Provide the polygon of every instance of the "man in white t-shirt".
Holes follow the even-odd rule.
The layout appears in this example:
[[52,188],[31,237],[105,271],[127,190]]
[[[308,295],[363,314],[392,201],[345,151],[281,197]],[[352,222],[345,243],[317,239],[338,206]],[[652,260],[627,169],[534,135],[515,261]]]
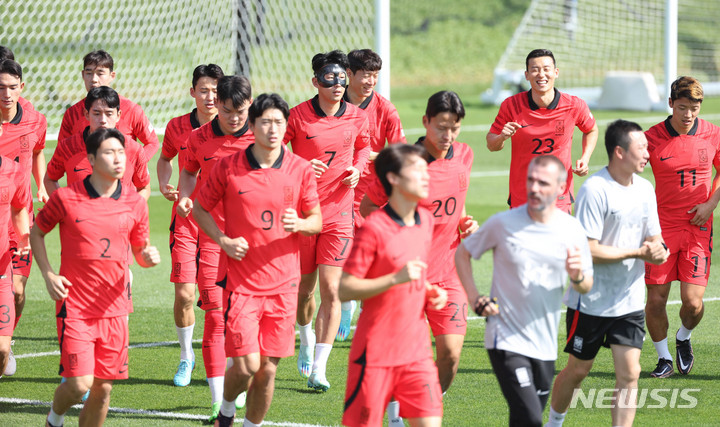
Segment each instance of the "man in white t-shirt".
[[[534,157],[529,166],[527,180],[527,203],[517,208],[494,215],[477,231],[467,238],[458,246],[455,257],[458,275],[466,291],[470,305],[479,316],[488,316],[485,334],[485,347],[504,396],[509,406],[509,425],[542,426],[542,412],[548,400],[557,354],[557,336],[563,290],[569,277],[575,291],[585,294],[593,287],[593,272],[591,254],[583,228],[577,220],[556,207],[556,198],[565,192],[567,173],[561,161],[552,155]],[[493,275],[490,297],[479,296],[472,273],[471,257],[477,259],[488,250],[493,250]]]
[[609,125],[604,139],[609,160],[608,166],[588,178],[579,191],[576,204],[576,216],[585,230],[594,263],[594,286],[588,294],[581,295],[573,289],[567,289],[564,301],[568,308],[566,320],[568,339],[564,351],[569,353],[568,364],[554,382],[548,426],[561,426],[575,391],[587,375],[601,346],[609,347],[612,352],[616,373],[615,393],[611,410],[613,426],[631,426],[635,415],[637,383],[641,369],[639,361],[645,333],[645,281],[645,263],[662,264],[670,255],[662,239],[655,194],[651,183],[635,174],[642,172],[649,159],[647,140],[639,124],[618,119]]

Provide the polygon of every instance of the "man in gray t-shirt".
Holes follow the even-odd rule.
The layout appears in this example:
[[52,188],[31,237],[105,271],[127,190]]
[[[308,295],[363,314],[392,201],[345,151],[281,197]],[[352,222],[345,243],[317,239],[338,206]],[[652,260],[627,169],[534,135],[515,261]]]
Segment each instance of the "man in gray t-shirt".
[[[582,294],[590,290],[593,283],[592,259],[583,228],[576,219],[556,208],[555,199],[565,191],[567,173],[561,161],[550,155],[535,157],[529,165],[527,184],[528,199],[526,204],[511,210],[494,215],[479,229],[458,246],[455,258],[458,274],[467,294],[470,305],[478,315],[488,316],[485,338],[485,346],[495,373],[510,410],[510,425],[542,425],[542,413],[548,399],[557,355],[557,334],[563,290],[569,276],[573,289]],[[477,259],[488,250],[493,250],[493,275],[490,297],[479,296],[472,274],[471,257]]]
[[547,426],[561,426],[573,395],[589,372],[600,347],[605,346],[611,349],[615,366],[617,392],[611,410],[613,426],[632,425],[635,414],[636,394],[630,391],[636,388],[641,367],[639,361],[644,335],[645,263],[662,264],[669,254],[662,240],[654,190],[651,183],[635,174],[642,172],[649,158],[647,139],[638,123],[618,120],[610,124],[606,132],[605,143],[609,161],[608,166],[587,179],[579,191],[576,206],[576,216],[585,230],[594,263],[594,285],[590,292],[583,295],[569,288],[564,301],[568,308],[566,320],[568,337],[565,352],[569,353],[568,365],[557,375],[553,388],[549,422]]

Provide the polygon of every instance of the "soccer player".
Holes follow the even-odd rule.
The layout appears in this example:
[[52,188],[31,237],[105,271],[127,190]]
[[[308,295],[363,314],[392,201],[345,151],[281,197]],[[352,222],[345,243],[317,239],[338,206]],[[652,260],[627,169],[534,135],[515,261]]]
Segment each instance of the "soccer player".
[[[194,214],[201,229],[219,245],[228,256],[227,278],[224,282],[225,344],[226,355],[233,358],[233,363],[226,373],[223,401],[216,425],[231,426],[235,412],[235,401],[239,393],[248,390],[248,404],[243,426],[261,425],[272,401],[276,371],[280,359],[294,354],[297,294],[300,277],[299,234],[308,235],[320,233],[322,222],[315,175],[310,163],[284,148],[283,137],[290,112],[287,103],[277,94],[262,94],[255,99],[248,112],[248,122],[256,142],[246,149],[224,158],[215,167],[199,193],[194,206]],[[226,222],[224,232],[218,227],[210,213],[221,199],[225,217],[234,219]]]
[[[369,49],[361,49],[348,52],[347,86],[343,99],[348,102],[366,111],[368,115],[371,152],[366,167],[362,173],[356,187],[353,208],[355,231],[361,226],[364,219],[360,214],[359,208],[362,198],[371,182],[375,179],[374,167],[372,163],[378,153],[387,144],[406,143],[403,128],[395,106],[388,100],[374,90],[382,64],[382,60],[378,54]],[[356,301],[341,302],[341,319],[339,329],[336,337],[336,341],[345,341],[349,334],[352,320],[356,306]]]
[[184,168],[188,139],[191,132],[214,119],[217,114],[217,87],[218,79],[224,76],[223,70],[216,64],[203,64],[194,68],[190,94],[195,100],[196,107],[190,113],[174,118],[167,124],[161,152],[157,165],[157,172],[160,191],[166,199],[173,202],[170,230],[170,245],[172,261],[170,279],[175,286],[174,320],[181,350],[180,355],[180,362],[173,380],[175,386],[186,386],[190,383],[192,371],[195,365],[195,357],[192,347],[192,339],[195,322],[193,307],[195,300],[195,286],[197,279],[197,261],[198,228],[192,216],[183,217],[176,214],[179,191],[169,183],[173,168],[171,160],[178,155],[178,168],[180,172]]
[[654,264],[662,264],[669,255],[662,240],[655,196],[651,183],[637,175],[643,171],[649,157],[645,135],[638,124],[618,119],[608,126],[605,136],[605,145],[609,160],[607,167],[589,177],[577,193],[576,216],[585,230],[594,264],[594,285],[589,293],[582,295],[568,287],[564,302],[568,307],[566,319],[568,335],[564,351],[569,353],[568,363],[556,378],[553,387],[548,426],[555,427],[561,426],[575,391],[589,373],[596,355],[602,346],[611,348],[615,369],[615,403],[611,410],[613,426],[632,426],[635,413],[638,381],[640,373],[640,355],[644,339],[645,261]]
[[[331,386],[326,378],[326,365],[339,327],[341,312],[337,291],[344,263],[352,246],[353,232],[353,190],[366,166],[370,151],[367,113],[343,100],[347,78],[348,59],[342,51],[335,50],[327,53],[317,53],[312,60],[313,76],[312,81],[318,92],[315,97],[294,107],[291,112],[284,141],[292,144],[293,152],[310,161],[318,179],[318,192],[322,209],[323,229],[320,234],[313,236],[301,236],[301,261],[302,275],[298,297],[297,317],[300,339],[300,347],[297,364],[299,372],[308,379],[308,387],[324,392]],[[312,320],[315,309],[315,284],[319,277],[321,303],[318,311],[314,334],[312,328]]]
[[[90,394],[80,414],[80,425],[102,424],[107,414],[113,381],[128,378],[128,292],[129,286],[128,247],[132,248],[133,257],[141,267],[152,267],[161,261],[156,247],[149,245],[148,212],[147,202],[134,191],[124,189],[121,180],[126,165],[123,134],[118,129],[100,129],[87,138],[87,154],[93,169],[92,174],[81,181],[57,190],[39,214],[30,236],[33,251],[51,298],[56,301],[57,330],[61,356],[59,373],[67,380],[57,387],[47,421],[48,426],[63,426],[64,415],[90,388]],[[59,223],[62,251],[60,272],[56,274],[49,262],[44,237]]]
[[[89,125],[82,131],[59,142],[48,164],[44,182],[47,190],[50,195],[59,188],[59,180],[67,174],[67,185],[81,180],[92,173],[92,169],[87,156],[85,140],[93,133],[100,128],[115,128],[121,116],[120,103],[120,97],[114,89],[106,86],[100,86],[90,90],[84,101],[85,105],[85,116]],[[150,197],[150,179],[146,158],[141,145],[127,136],[125,143],[126,173],[123,174],[122,181],[127,189],[136,188],[139,194],[146,200]]]
[[[143,144],[146,157],[149,161],[160,147],[159,141],[154,129],[141,107],[128,99],[120,95],[120,109],[123,113],[122,118],[116,126],[122,133]],[[88,53],[83,59],[83,69],[81,73],[87,92],[93,88],[101,86],[109,86],[115,78],[114,61],[111,55],[102,49]],[[85,108],[83,99],[65,111],[58,136],[58,142],[83,130],[89,125],[84,113]]]
[[389,199],[385,207],[372,213],[358,232],[356,241],[344,267],[339,291],[341,300],[363,299],[363,307],[350,349],[348,374],[342,423],[349,426],[381,425],[385,407],[392,396],[400,403],[401,416],[409,419],[410,425],[440,426],[442,417],[442,395],[436,367],[433,363],[431,347],[423,312],[428,304],[439,310],[446,305],[447,293],[436,285],[431,285],[426,281],[427,266],[430,261],[433,220],[431,212],[418,207],[418,202],[429,196],[429,177],[423,146],[400,144],[383,149],[375,160],[376,172]]
[[[15,60],[14,52],[9,48],[5,46],[0,45],[0,61],[7,59]],[[22,108],[28,110],[33,110],[35,109],[32,103],[26,99],[21,96],[18,101]]]
[[[19,101],[24,85],[21,65],[13,60],[6,59],[0,62],[0,112],[2,116],[3,133],[0,137],[0,154],[17,162],[24,174],[23,183],[30,188],[30,175],[32,175],[38,188],[37,196],[39,201],[44,203],[49,199],[43,182],[46,169],[44,152],[47,122],[44,116],[33,109],[24,109]],[[12,278],[15,302],[15,318],[13,329],[15,329],[21,317],[25,301],[25,289],[32,264],[31,254],[21,253],[14,231],[10,228],[10,249],[13,266],[13,274]],[[9,376],[14,374],[16,369],[15,359],[11,352],[4,374]],[[27,200],[28,206],[29,223],[32,227],[33,206],[31,197]]]
[[[479,316],[487,316],[485,343],[491,364],[509,408],[509,426],[541,426],[543,411],[548,399],[557,356],[557,334],[563,290],[569,276],[573,289],[581,294],[587,293],[593,285],[593,272],[592,259],[584,230],[578,220],[556,207],[556,199],[566,192],[567,172],[562,161],[551,155],[542,155],[531,160],[527,174],[527,203],[518,208],[496,214],[489,218],[480,229],[465,239],[456,250],[455,260],[459,277],[467,293],[469,304]],[[479,295],[472,273],[471,257],[476,259],[489,250],[493,250],[493,274],[490,297]]]
[[[431,250],[432,258],[428,266],[426,279],[432,284],[445,289],[448,294],[448,303],[439,311],[428,305],[424,310],[436,341],[437,365],[442,391],[447,391],[451,384],[457,371],[467,326],[467,296],[457,276],[454,263],[454,253],[461,239],[478,229],[478,223],[466,214],[465,203],[474,155],[469,146],[456,140],[461,128],[461,121],[465,115],[464,105],[457,94],[451,91],[439,91],[429,98],[423,119],[426,135],[418,140],[415,145],[424,146],[430,179],[429,196],[419,202],[420,206],[431,211],[434,221],[433,237]],[[385,204],[387,196],[376,179],[369,189],[361,206],[361,213],[365,214]]]
[[[192,132],[188,140],[188,148],[184,167],[180,174],[177,214],[185,218],[192,212],[194,204],[192,199],[195,189],[201,187],[217,163],[223,158],[245,149],[255,141],[247,122],[248,110],[252,102],[252,94],[250,82],[244,76],[223,76],[217,82],[218,114],[214,119]],[[202,347],[203,359],[212,400],[210,423],[217,418],[223,395],[223,387],[226,362],[224,344],[223,289],[215,284],[225,280],[226,270],[226,260],[219,245],[203,232],[199,232],[199,255],[197,280],[200,297],[198,304],[205,313],[205,318]],[[225,231],[225,211],[221,200],[215,206],[211,212],[214,221],[221,231]],[[243,406],[243,402],[239,401],[237,406]]]
[[[546,154],[553,154],[561,160],[568,171],[566,191],[557,198],[557,205],[563,210],[570,213],[573,200],[573,173],[582,176],[587,175],[590,156],[595,148],[598,136],[598,129],[593,116],[584,101],[579,98],[562,93],[553,86],[559,74],[553,53],[546,49],[535,49],[527,55],[525,78],[530,82],[531,88],[528,92],[519,93],[503,101],[497,116],[486,137],[487,146],[490,151],[498,151],[503,149],[505,141],[510,137],[512,142],[508,204],[512,209],[526,203],[525,182],[528,165],[532,158]],[[573,131],[576,125],[582,133],[582,154],[572,167],[571,151]]]
[[[720,128],[698,118],[703,98],[703,87],[694,77],[682,76],[672,83],[669,101],[673,113],[666,120],[650,128],[646,133],[649,145],[650,162],[655,180],[659,218],[664,240],[670,251],[668,262],[662,265],[646,264],[646,282],[648,293],[645,310],[648,330],[660,359],[650,376],[664,378],[673,374],[672,357],[668,349],[667,339],[668,321],[666,306],[672,281],[679,280],[682,305],[679,312],[681,325],[676,334],[676,367],[681,374],[688,374],[693,367],[694,357],[690,339],[692,330],[699,324],[704,312],[703,296],[708,282],[712,247],[712,214],[720,199],[720,184],[718,172],[720,165]],[[716,170],[714,179],[712,173],[713,166]]]
[[[0,185],[4,191],[0,199],[0,224],[5,224],[0,229],[0,366],[0,373],[4,373],[10,360],[11,348],[11,339],[14,331],[15,319],[15,304],[13,292],[12,267],[9,239],[8,224],[12,227],[15,233],[19,255],[28,256],[29,252],[29,228],[28,201],[30,197],[30,187],[24,182],[26,174],[22,171],[19,165],[9,158],[0,155]],[[2,135],[2,115],[0,111],[0,135]]]

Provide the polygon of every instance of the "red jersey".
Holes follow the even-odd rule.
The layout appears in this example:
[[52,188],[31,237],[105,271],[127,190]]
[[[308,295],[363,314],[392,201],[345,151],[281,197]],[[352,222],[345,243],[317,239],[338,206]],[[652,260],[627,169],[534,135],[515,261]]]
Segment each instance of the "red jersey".
[[187,150],[190,133],[201,126],[197,118],[197,109],[195,108],[190,113],[171,119],[168,123],[165,130],[165,134],[162,145],[162,154],[170,160],[179,155],[178,160],[178,169],[181,170],[184,168],[185,158],[185,150]]
[[[428,172],[430,176],[429,196],[419,202],[419,206],[425,208],[431,212],[434,222],[432,246],[430,251],[432,255],[432,260],[428,265],[427,280],[432,283],[443,282],[456,275],[454,257],[456,249],[460,242],[459,226],[466,198],[474,156],[472,149],[466,143],[454,142],[443,159],[428,158]],[[388,198],[379,180],[375,178],[369,187],[367,194],[369,199],[378,206],[384,206],[387,202]],[[423,137],[415,144],[422,144]]]
[[59,274],[66,277],[72,284],[67,298],[56,302],[56,313],[58,317],[75,318],[97,318],[127,315],[129,294],[128,248],[132,246],[142,246],[149,235],[147,202],[134,191],[126,191],[120,182],[112,197],[100,197],[90,183],[88,177],[83,180],[59,189],[52,194],[49,201],[37,216],[35,225],[48,234],[58,223],[60,228],[61,254],[61,265]]
[[[672,128],[669,118],[645,131],[648,142],[649,160],[656,183],[655,187],[660,224],[663,231],[678,227],[687,228],[695,213],[687,213],[691,208],[708,200],[712,189],[712,170],[714,165],[716,171],[720,169],[720,128],[698,117],[687,135],[680,135]],[[710,226],[712,222],[712,215],[708,221]]]
[[9,158],[0,156],[0,224],[7,224],[7,227],[0,227],[0,272],[6,271],[7,267],[11,260],[11,256],[8,252],[10,247],[10,234],[14,235],[14,230],[11,219],[11,208],[21,209],[28,206],[32,201],[32,197],[30,191],[30,185],[24,182],[28,178],[19,165]]
[[571,151],[574,128],[577,127],[584,133],[591,131],[595,125],[595,120],[586,103],[577,97],[562,93],[555,89],[555,98],[547,108],[541,108],[533,101],[531,91],[519,93],[504,100],[489,132],[501,134],[505,123],[516,122],[522,126],[511,139],[512,145],[509,185],[509,203],[512,208],[525,204],[527,197],[526,182],[529,163],[535,157],[545,154],[552,154],[560,159],[568,172],[566,191],[556,199],[558,206],[566,206],[573,202],[573,180]]
[[[83,179],[92,173],[92,167],[87,157],[85,141],[89,133],[89,127],[85,130],[59,142],[47,166],[47,176],[54,181],[58,181],[67,174],[67,185],[72,184]],[[122,180],[126,188],[143,188],[150,183],[147,161],[141,145],[125,135],[126,170]]]
[[223,158],[212,171],[199,193],[197,200],[206,210],[212,211],[220,200],[225,209],[224,216],[234,218],[225,224],[225,234],[231,238],[244,237],[250,246],[245,257],[239,262],[228,257],[227,290],[243,294],[258,295],[272,295],[284,293],[297,293],[300,276],[299,233],[289,233],[284,230],[281,218],[287,208],[295,209],[300,215],[318,205],[317,185],[313,170],[308,162],[283,147],[280,156],[270,168],[262,169],[249,148]]
[[0,136],[0,155],[10,158],[18,162],[21,168],[26,175],[27,181],[27,185],[30,185],[29,177],[31,176],[33,154],[45,149],[45,142],[47,126],[47,122],[44,116],[35,110],[23,109],[20,103],[17,103],[17,114],[7,123],[3,123],[3,132]]
[[[188,140],[188,147],[184,169],[193,174],[199,172],[197,183],[191,199],[193,199],[202,187],[204,181],[210,174],[216,164],[223,158],[245,149],[254,142],[254,137],[247,123],[235,133],[230,135],[224,135],[216,118],[192,132]],[[210,212],[221,231],[225,229],[225,219],[224,210],[221,200]],[[200,236],[207,236],[202,231]]]
[[[356,360],[364,354],[368,366],[381,367],[405,365],[432,356],[428,327],[425,317],[426,289],[424,276],[422,279],[394,286],[380,294],[364,300],[362,310],[351,346],[349,360]],[[398,215],[387,205],[369,215],[356,235],[351,252],[343,268],[344,272],[359,278],[375,278],[397,272],[410,260],[417,259],[429,263],[430,249],[433,227],[431,213],[421,207],[416,210],[414,226],[406,226]]]
[[329,169],[317,178],[323,221],[330,220],[337,216],[351,215],[354,191],[340,182],[348,176],[346,169],[352,165],[363,174],[370,152],[370,146],[367,115],[364,111],[345,101],[341,101],[340,108],[334,116],[329,117],[321,110],[317,96],[291,109],[284,141],[291,144],[294,153],[307,160],[316,159],[323,161]]
[[[151,159],[158,150],[160,146],[158,138],[152,125],[147,117],[141,107],[123,96],[119,95],[120,103],[120,118],[116,126],[122,133],[134,140],[142,142],[144,151],[147,159]],[[64,114],[58,136],[58,142],[82,131],[89,126],[89,122],[85,117],[85,97],[68,109]]]
[[34,106],[31,102],[26,99],[22,97],[19,97],[18,104],[20,104],[24,110],[35,110]]

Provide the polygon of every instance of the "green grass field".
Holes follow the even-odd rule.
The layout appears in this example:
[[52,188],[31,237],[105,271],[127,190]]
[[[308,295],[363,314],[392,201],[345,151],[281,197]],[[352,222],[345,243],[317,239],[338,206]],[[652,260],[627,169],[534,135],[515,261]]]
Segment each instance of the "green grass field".
[[[130,365],[131,379],[117,382],[112,395],[111,410],[107,422],[108,426],[141,425],[198,425],[209,410],[210,396],[205,381],[199,342],[194,346],[198,362],[190,387],[178,388],[171,385],[179,354],[172,315],[173,289],[168,279],[170,257],[167,244],[170,204],[158,194],[150,198],[152,242],[160,248],[164,262],[152,269],[134,268],[135,278],[133,290],[135,310],[130,319]],[[15,353],[18,357],[18,370],[15,376],[0,379],[0,425],[41,425],[58,380],[57,372],[58,360],[53,303],[47,295],[42,279],[35,268],[29,282],[26,308],[16,333]],[[695,409],[646,407],[656,402],[649,398],[645,407],[638,410],[636,425],[709,425],[720,423],[720,394],[714,384],[720,373],[717,363],[720,340],[715,332],[720,317],[718,308],[720,296],[718,275],[713,272],[706,296],[708,301],[705,318],[692,336],[697,362],[691,375],[684,377],[677,375],[665,380],[651,380],[648,375],[655,365],[655,352],[649,340],[643,350],[640,389],[669,389],[659,392],[670,401],[673,389],[698,389],[689,393],[698,400]],[[507,409],[483,348],[483,321],[472,315],[469,321],[469,328],[458,376],[445,398],[445,426],[501,425],[506,423]],[[308,390],[296,371],[294,357],[281,361],[275,398],[267,417],[268,425],[290,425],[285,423],[338,425],[341,419],[349,342],[336,345],[330,359],[328,373],[332,387],[325,395]],[[459,140],[469,143],[475,151],[474,173],[466,204],[469,213],[482,221],[495,212],[505,209],[509,149],[493,154],[484,147],[484,135],[496,112],[495,107],[480,106],[471,94],[465,94],[467,114]],[[396,99],[410,141],[420,135],[419,118],[424,107],[423,100],[436,88],[422,88],[414,96]],[[614,381],[610,351],[601,351],[593,371],[585,382],[585,387],[612,388]],[[578,409],[570,411],[566,422],[568,426],[609,424],[609,409]],[[622,112],[595,112],[603,130],[608,121],[620,117],[637,119],[646,128],[663,118],[663,114],[642,114]],[[491,257],[487,255],[475,264],[475,274],[479,284],[487,291],[491,274]],[[720,124],[720,99],[707,99],[701,115]],[[57,233],[53,231],[48,238],[49,250],[58,266],[59,252]],[[599,146],[590,163],[596,169],[606,163],[605,147]],[[678,328],[677,303],[669,306],[670,333]],[[66,426],[76,425],[78,410],[73,408],[66,419]],[[195,339],[201,339],[202,312],[196,309],[197,325]],[[557,365],[558,370],[564,366],[566,356],[561,352]],[[669,299],[677,301],[680,294],[674,289]],[[560,342],[566,334],[561,325]],[[676,396],[676,405],[686,404]],[[651,179],[651,171],[643,173]]]

